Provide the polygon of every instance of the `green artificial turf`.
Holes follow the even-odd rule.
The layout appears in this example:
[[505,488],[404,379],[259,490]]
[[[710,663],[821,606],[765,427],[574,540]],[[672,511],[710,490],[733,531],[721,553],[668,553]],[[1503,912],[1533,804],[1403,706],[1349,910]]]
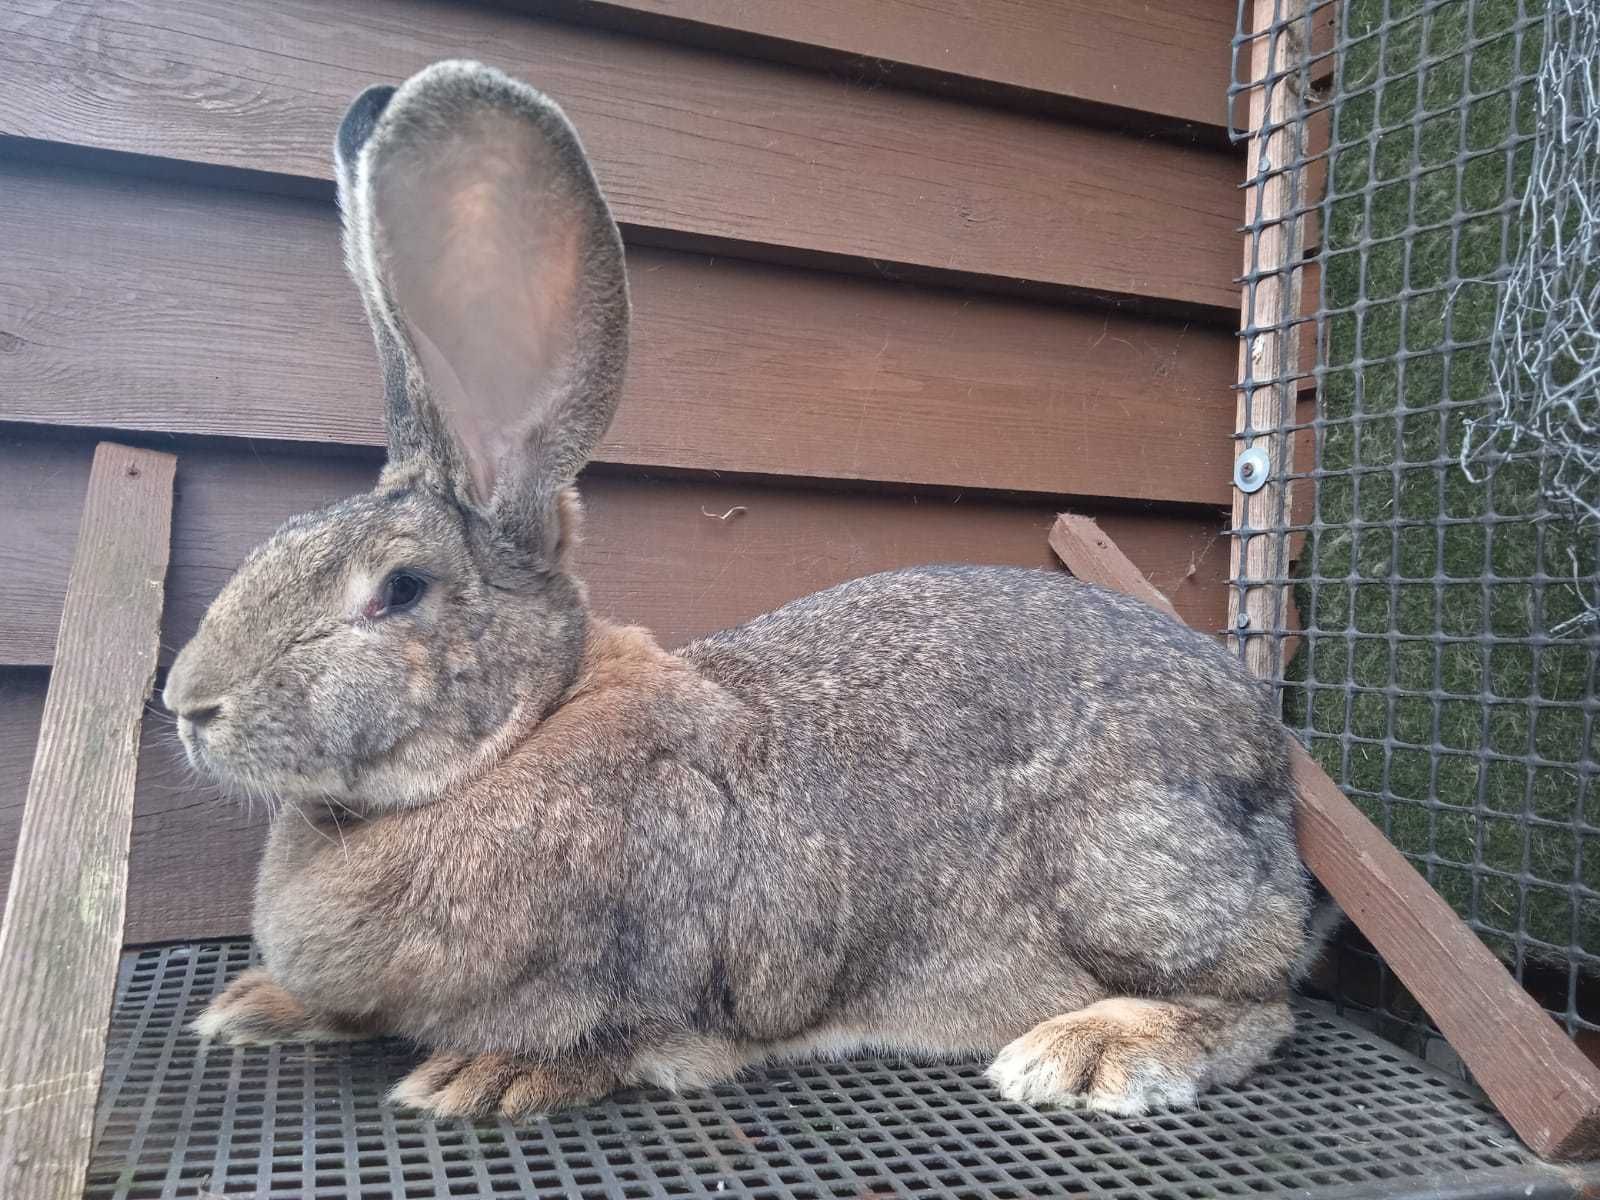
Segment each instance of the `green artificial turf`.
[[[1493,391],[1487,342],[1495,319],[1496,281],[1516,248],[1518,203],[1526,184],[1534,113],[1531,98],[1540,55],[1539,6],[1524,0],[1520,40],[1518,0],[1428,4],[1414,0],[1349,0],[1347,35],[1376,30],[1388,11],[1389,33],[1349,47],[1339,68],[1324,279],[1325,341],[1320,467],[1339,474],[1320,481],[1316,502],[1321,525],[1300,561],[1296,598],[1306,626],[1329,636],[1311,638],[1287,669],[1286,720],[1309,735],[1314,754],[1401,849],[1423,864],[1436,887],[1509,959],[1518,929],[1537,941],[1528,956],[1558,962],[1570,943],[1600,955],[1600,841],[1583,848],[1583,825],[1600,825],[1600,786],[1580,802],[1579,771],[1595,769],[1594,639],[1537,647],[1531,639],[1582,613],[1570,550],[1581,578],[1597,572],[1595,533],[1546,512],[1536,460],[1513,457],[1476,483],[1456,465],[1468,419],[1489,413]],[[1495,642],[1436,643],[1354,635],[1494,635]],[[1557,578],[1534,586],[1542,527],[1544,571]],[[1496,760],[1484,754],[1539,757],[1541,765]],[[1424,523],[1395,530],[1385,523],[1399,517]]]

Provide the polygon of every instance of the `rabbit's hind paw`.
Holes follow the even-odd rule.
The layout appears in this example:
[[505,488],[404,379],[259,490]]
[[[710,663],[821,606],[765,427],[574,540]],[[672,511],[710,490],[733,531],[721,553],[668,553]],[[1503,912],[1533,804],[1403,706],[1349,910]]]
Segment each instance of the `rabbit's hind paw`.
[[1008,1100],[1037,1105],[1082,1108],[1128,1117],[1159,1109],[1194,1105],[1199,1093],[1212,1085],[1236,1083],[1268,1060],[1292,1029],[1292,1016],[1283,1002],[1233,1002],[1210,998],[1188,998],[1165,1001],[1113,997],[1044,1022],[1003,1048],[986,1074]]

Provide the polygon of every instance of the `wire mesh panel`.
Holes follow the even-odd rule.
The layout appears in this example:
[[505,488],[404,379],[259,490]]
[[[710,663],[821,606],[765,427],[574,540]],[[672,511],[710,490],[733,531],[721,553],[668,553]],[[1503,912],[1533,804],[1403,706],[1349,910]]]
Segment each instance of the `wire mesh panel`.
[[711,1091],[683,1094],[636,1093],[530,1122],[435,1122],[382,1104],[383,1094],[417,1058],[391,1042],[239,1049],[201,1045],[185,1026],[253,958],[242,941],[146,950],[127,955],[115,1004],[87,1192],[90,1200],[214,1197],[356,1198],[538,1196],[769,1198],[1010,1197],[1084,1196],[1200,1200],[1232,1196],[1353,1197],[1576,1197],[1595,1176],[1538,1164],[1488,1106],[1469,1089],[1342,1022],[1303,1012],[1296,1041],[1281,1060],[1240,1087],[1204,1098],[1197,1108],[1134,1119],[1035,1109],[1002,1101],[982,1079],[981,1064],[916,1064],[863,1060],[771,1070]]
[[[1264,135],[1241,128],[1238,137],[1280,136],[1248,186],[1262,193],[1275,179],[1283,202],[1245,231],[1257,249],[1271,236],[1295,251],[1281,261],[1250,260],[1248,292],[1276,277],[1297,306],[1246,305],[1245,390],[1270,417],[1240,430],[1243,445],[1270,447],[1271,505],[1257,505],[1234,535],[1271,551],[1237,559],[1236,593],[1274,597],[1268,621],[1234,630],[1244,645],[1268,646],[1286,720],[1331,774],[1552,1013],[1581,1038],[1600,1030],[1600,798],[1596,785],[1596,664],[1600,649],[1600,349],[1594,318],[1600,307],[1600,0],[1341,0],[1337,3],[1243,0],[1236,49],[1235,122],[1243,122],[1244,98],[1275,92],[1287,117]],[[1378,1011],[1390,1037],[1429,1037],[1421,1012],[1355,938],[1336,984],[1343,999]],[[1273,71],[1251,80],[1251,64],[1267,60]]]

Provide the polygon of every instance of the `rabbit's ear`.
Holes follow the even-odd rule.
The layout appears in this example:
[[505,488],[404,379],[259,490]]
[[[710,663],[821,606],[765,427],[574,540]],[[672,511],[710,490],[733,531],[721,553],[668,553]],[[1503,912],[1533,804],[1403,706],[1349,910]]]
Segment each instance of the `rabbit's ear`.
[[619,396],[626,353],[628,301],[620,237],[573,130],[556,105],[539,93],[480,63],[443,62],[418,73],[397,90],[371,89],[355,101],[341,126],[336,149],[348,264],[362,291],[385,365],[391,462],[423,457],[448,480],[460,504],[491,522],[495,543],[551,555],[561,536],[558,496],[570,485],[609,425]]
[[426,428],[421,422],[408,385],[407,357],[385,317],[381,288],[366,266],[369,256],[364,219],[358,216],[357,171],[361,151],[396,89],[391,86],[375,86],[366,90],[351,104],[340,126],[335,143],[336,178],[347,270],[359,288],[373,331],[384,376],[386,434],[391,462],[414,461],[435,451],[434,441],[440,432],[432,421]]

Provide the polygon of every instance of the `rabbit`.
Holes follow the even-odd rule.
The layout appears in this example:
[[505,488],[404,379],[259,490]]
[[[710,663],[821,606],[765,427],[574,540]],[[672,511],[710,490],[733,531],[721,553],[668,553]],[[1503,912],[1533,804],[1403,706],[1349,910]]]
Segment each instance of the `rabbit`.
[[447,61],[356,98],[336,134],[335,159],[347,266],[360,291],[382,365],[389,455],[373,491],[290,521],[244,561],[172,665],[163,692],[192,765],[225,787],[274,802],[252,922],[262,964],[236,979],[195,1021],[199,1036],[235,1044],[395,1035],[426,1051],[390,1098],[434,1116],[529,1115],[636,1087],[704,1088],[771,1061],[867,1051],[934,1057],[982,1055],[997,1091],[1012,1101],[1130,1115],[1185,1104],[1266,1064],[1293,1029],[1288,990],[1319,945],[1313,886],[1296,850],[1288,743],[1269,694],[1216,642],[1126,597],[1044,570],[936,565],[855,579],[669,653],[645,631],[596,617],[569,565],[582,514],[574,481],[614,416],[624,375],[629,309],[621,238],[574,130],[555,103],[531,87],[476,62]]

